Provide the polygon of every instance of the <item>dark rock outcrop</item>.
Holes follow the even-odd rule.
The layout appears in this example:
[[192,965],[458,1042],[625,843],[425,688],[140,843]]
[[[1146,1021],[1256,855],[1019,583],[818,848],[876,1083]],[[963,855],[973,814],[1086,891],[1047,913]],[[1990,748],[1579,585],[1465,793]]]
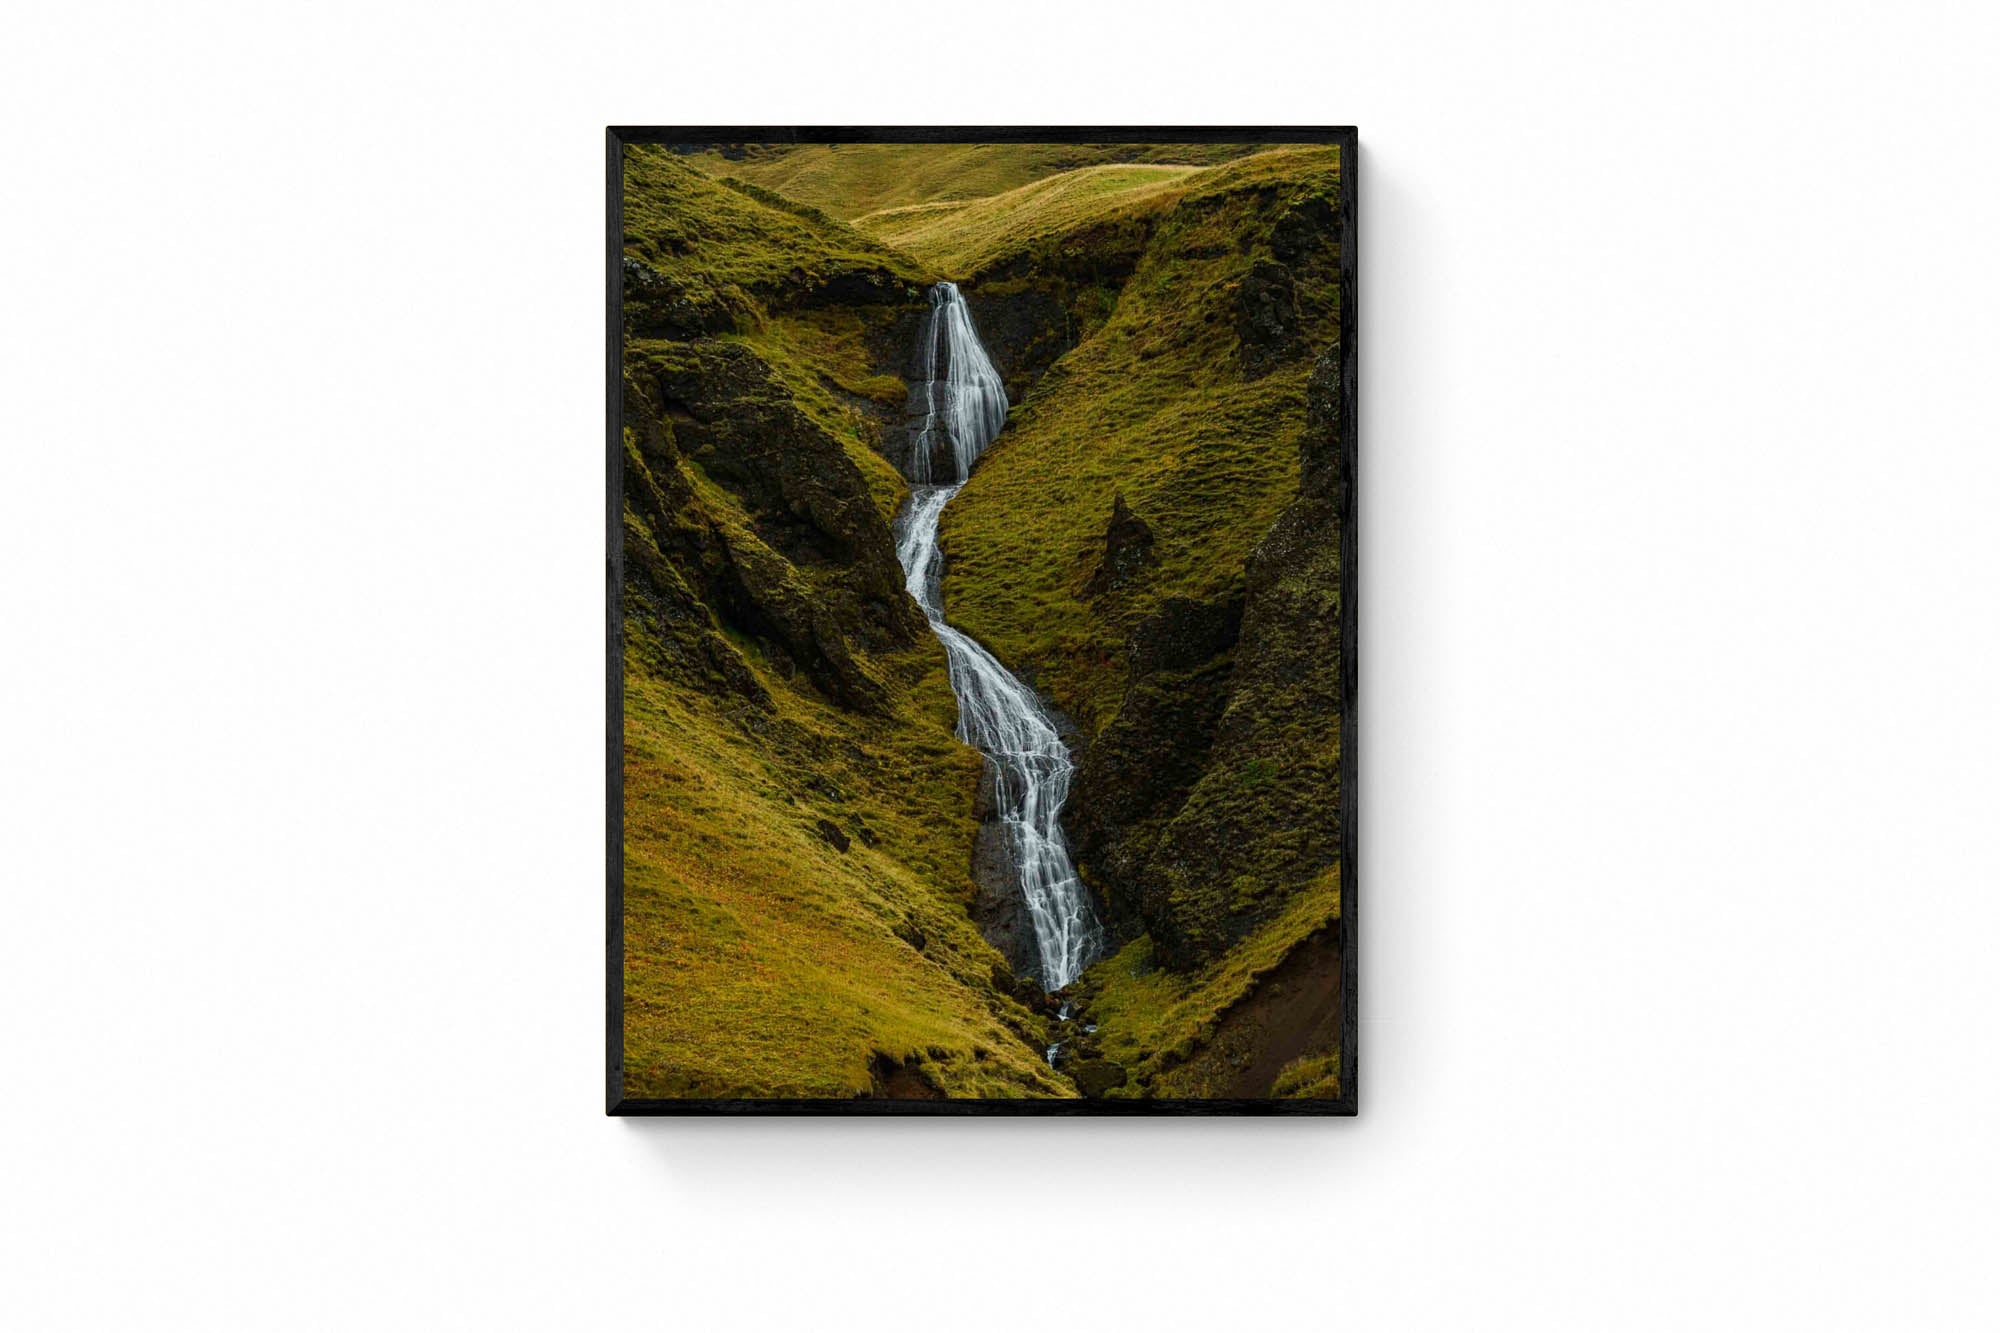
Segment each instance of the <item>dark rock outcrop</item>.
[[667,276],[629,255],[623,258],[623,318],[633,337],[685,340],[735,331],[755,318],[738,293],[706,279],[685,280]]
[[645,642],[663,673],[706,694],[735,696],[768,713],[774,702],[735,646],[724,637],[708,601],[717,595],[702,558],[721,538],[692,511],[690,486],[678,463],[678,448],[647,393],[628,376],[624,388],[626,421],[637,423],[638,446],[627,450],[624,485],[626,499],[624,555],[627,614],[647,630]]
[[1103,900],[1111,926],[1121,934],[1143,931],[1143,890],[1148,865],[1164,825],[1181,806],[1204,770],[1216,723],[1228,696],[1231,659],[1243,611],[1240,597],[1206,605],[1175,597],[1137,627],[1127,644],[1128,686],[1120,711],[1083,753],[1066,813],[1065,829],[1077,860]]
[[1021,894],[1019,872],[1008,832],[999,815],[997,767],[990,759],[983,766],[972,813],[978,824],[973,844],[971,866],[974,896],[967,910],[984,938],[1002,955],[1024,994],[1040,997],[1041,964],[1033,924]]
[[891,537],[861,475],[838,441],[804,414],[756,354],[740,343],[696,344],[680,355],[649,360],[658,402],[686,455],[742,501],[759,539],[794,566],[838,581],[849,596],[826,598],[828,613],[845,633],[855,635],[868,647],[901,647],[926,631],[920,614],[905,592]]
[[770,298],[779,308],[817,309],[831,307],[868,307],[887,303],[916,304],[924,300],[923,292],[884,266],[814,277],[795,269],[786,284],[769,292]]
[[1338,229],[1338,218],[1332,201],[1322,196],[1312,196],[1287,208],[1279,217],[1273,226],[1270,242],[1271,251],[1282,264],[1294,267],[1314,256],[1336,240]]
[[[854,649],[906,647],[926,632],[919,612],[904,592],[892,542],[858,470],[837,441],[801,412],[754,353],[735,343],[654,344],[627,369],[624,415],[637,440],[627,459],[626,588],[666,667],[687,684],[739,694],[768,709],[769,700],[738,652],[717,630],[729,628],[762,641],[780,674],[802,673],[835,703],[878,715],[886,709],[886,691],[866,672]],[[751,528],[727,522],[697,502],[685,463],[691,462],[737,497]]]
[[1004,825],[990,817],[980,822],[974,841],[971,870],[975,893],[968,910],[981,935],[1000,952],[1015,977],[1031,983],[1039,980],[1040,964],[1032,924],[1021,895],[1018,873]]
[[1240,360],[1246,377],[1259,377],[1303,350],[1294,280],[1290,270],[1275,262],[1257,261],[1237,288],[1237,328]]
[[899,1061],[878,1052],[870,1062],[871,1090],[863,1096],[879,1099],[908,1100],[941,1100],[944,1096],[917,1060]]
[[1113,510],[1105,533],[1105,551],[1102,561],[1085,585],[1085,594],[1094,597],[1125,588],[1135,580],[1151,559],[1153,536],[1150,527],[1127,508],[1120,491],[1114,494]]

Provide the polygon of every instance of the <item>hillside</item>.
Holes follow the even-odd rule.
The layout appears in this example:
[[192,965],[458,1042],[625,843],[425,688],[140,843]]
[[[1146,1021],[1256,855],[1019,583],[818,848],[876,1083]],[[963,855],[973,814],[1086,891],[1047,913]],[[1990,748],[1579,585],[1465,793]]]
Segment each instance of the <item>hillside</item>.
[[950,277],[963,278],[1019,254],[1041,238],[1072,233],[1096,221],[1139,214],[1178,197],[1185,182],[1203,168],[1146,164],[1089,166],[1048,176],[998,195],[962,201],[916,204],[864,214],[852,223],[858,231],[908,253]]

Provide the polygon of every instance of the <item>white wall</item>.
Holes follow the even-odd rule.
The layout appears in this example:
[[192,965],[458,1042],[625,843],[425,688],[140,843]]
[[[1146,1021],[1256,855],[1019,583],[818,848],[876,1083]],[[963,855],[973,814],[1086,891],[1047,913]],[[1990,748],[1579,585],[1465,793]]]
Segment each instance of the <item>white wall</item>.
[[[1488,1328],[1962,1328],[2000,1321],[1992,1269],[1996,869],[1996,191],[1990,6],[1484,4],[921,7],[921,22],[881,7],[45,4],[11,9],[0,64],[0,332],[0,902],[0,1322],[23,1329],[94,1328]],[[675,123],[1358,122],[1364,138],[1364,1115],[1345,1123],[617,1123],[600,1116],[601,125]]]

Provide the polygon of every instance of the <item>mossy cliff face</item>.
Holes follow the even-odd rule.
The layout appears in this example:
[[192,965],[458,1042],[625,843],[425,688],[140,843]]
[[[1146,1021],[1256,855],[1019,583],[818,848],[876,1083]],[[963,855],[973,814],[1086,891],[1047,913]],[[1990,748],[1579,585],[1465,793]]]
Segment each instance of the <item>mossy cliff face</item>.
[[[1138,888],[1137,911],[1167,965],[1183,967],[1212,960],[1276,914],[1291,897],[1322,876],[1337,876],[1340,731],[1342,701],[1340,525],[1346,483],[1338,463],[1339,401],[1336,352],[1321,356],[1310,382],[1299,495],[1275,522],[1246,562],[1241,620],[1223,691],[1197,673],[1169,678],[1174,665],[1137,634],[1133,669],[1142,690],[1184,695],[1198,710],[1221,703],[1208,727],[1190,726],[1186,750],[1208,737],[1197,775],[1135,874],[1124,880],[1125,900]],[[1115,800],[1134,772],[1112,752],[1088,766],[1078,805]],[[1182,635],[1193,653],[1222,640],[1228,609],[1210,615],[1214,636]],[[1157,714],[1129,697],[1119,719],[1133,713],[1135,731],[1157,727]]]

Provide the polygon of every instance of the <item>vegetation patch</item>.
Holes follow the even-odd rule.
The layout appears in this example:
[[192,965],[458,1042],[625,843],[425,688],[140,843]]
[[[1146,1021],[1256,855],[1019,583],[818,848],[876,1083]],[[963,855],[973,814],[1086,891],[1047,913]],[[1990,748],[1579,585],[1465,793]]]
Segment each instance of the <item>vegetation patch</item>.
[[1000,957],[972,925],[963,907],[971,893],[966,860],[980,760],[950,734],[954,708],[935,643],[881,665],[897,683],[902,710],[892,727],[876,727],[788,688],[760,661],[755,665],[777,708],[769,717],[675,689],[646,670],[645,631],[635,628],[628,657],[625,735],[625,1052],[627,1093],[639,1097],[844,1097],[870,1094],[884,1060],[949,1096],[1026,1097],[1075,1095],[1041,1058],[1048,1025],[994,985]]
[[1151,164],[1123,164],[1087,167],[1047,177],[999,195],[962,203],[917,205],[874,212],[855,220],[856,229],[908,252],[948,276],[963,277],[1013,258],[1042,237],[1067,234],[1107,217],[1166,206],[1181,193],[1185,182],[1201,168]]
[[904,254],[869,239],[818,210],[790,207],[767,191],[738,188],[708,178],[659,145],[626,146],[623,233],[625,256],[657,273],[704,290],[740,292],[770,298],[798,301],[842,278],[924,286],[931,277]]
[[1341,1050],[1337,1047],[1328,1054],[1302,1057],[1287,1064],[1280,1073],[1271,1090],[1271,1096],[1282,1098],[1338,1098],[1342,1084],[1340,1080]]
[[1083,1021],[1096,1026],[1092,1039],[1095,1054],[1122,1067],[1129,1081],[1104,1093],[1114,1097],[1195,1097],[1219,1095],[1209,1081],[1213,1074],[1196,1059],[1214,1036],[1228,1011],[1251,994],[1261,980],[1282,964],[1294,948],[1338,918],[1341,905],[1337,873],[1292,898],[1282,912],[1214,963],[1185,973],[1159,966],[1150,937],[1142,936],[1087,971],[1074,988]]
[[[1029,667],[1038,685],[1094,733],[1116,712],[1125,687],[1124,645],[1132,626],[1173,597],[1212,602],[1240,589],[1245,559],[1295,492],[1310,360],[1337,337],[1337,294],[1331,276],[1338,249],[1323,244],[1288,267],[1299,274],[1291,346],[1266,374],[1247,374],[1242,365],[1239,291],[1287,218],[1333,198],[1338,188],[1338,153],[1331,149],[1271,151],[1201,173],[1158,219],[1109,316],[1041,378],[944,517],[949,616],[1014,668]],[[1150,568],[1114,595],[1093,597],[1085,590],[1101,561],[1118,494],[1153,533]]]

